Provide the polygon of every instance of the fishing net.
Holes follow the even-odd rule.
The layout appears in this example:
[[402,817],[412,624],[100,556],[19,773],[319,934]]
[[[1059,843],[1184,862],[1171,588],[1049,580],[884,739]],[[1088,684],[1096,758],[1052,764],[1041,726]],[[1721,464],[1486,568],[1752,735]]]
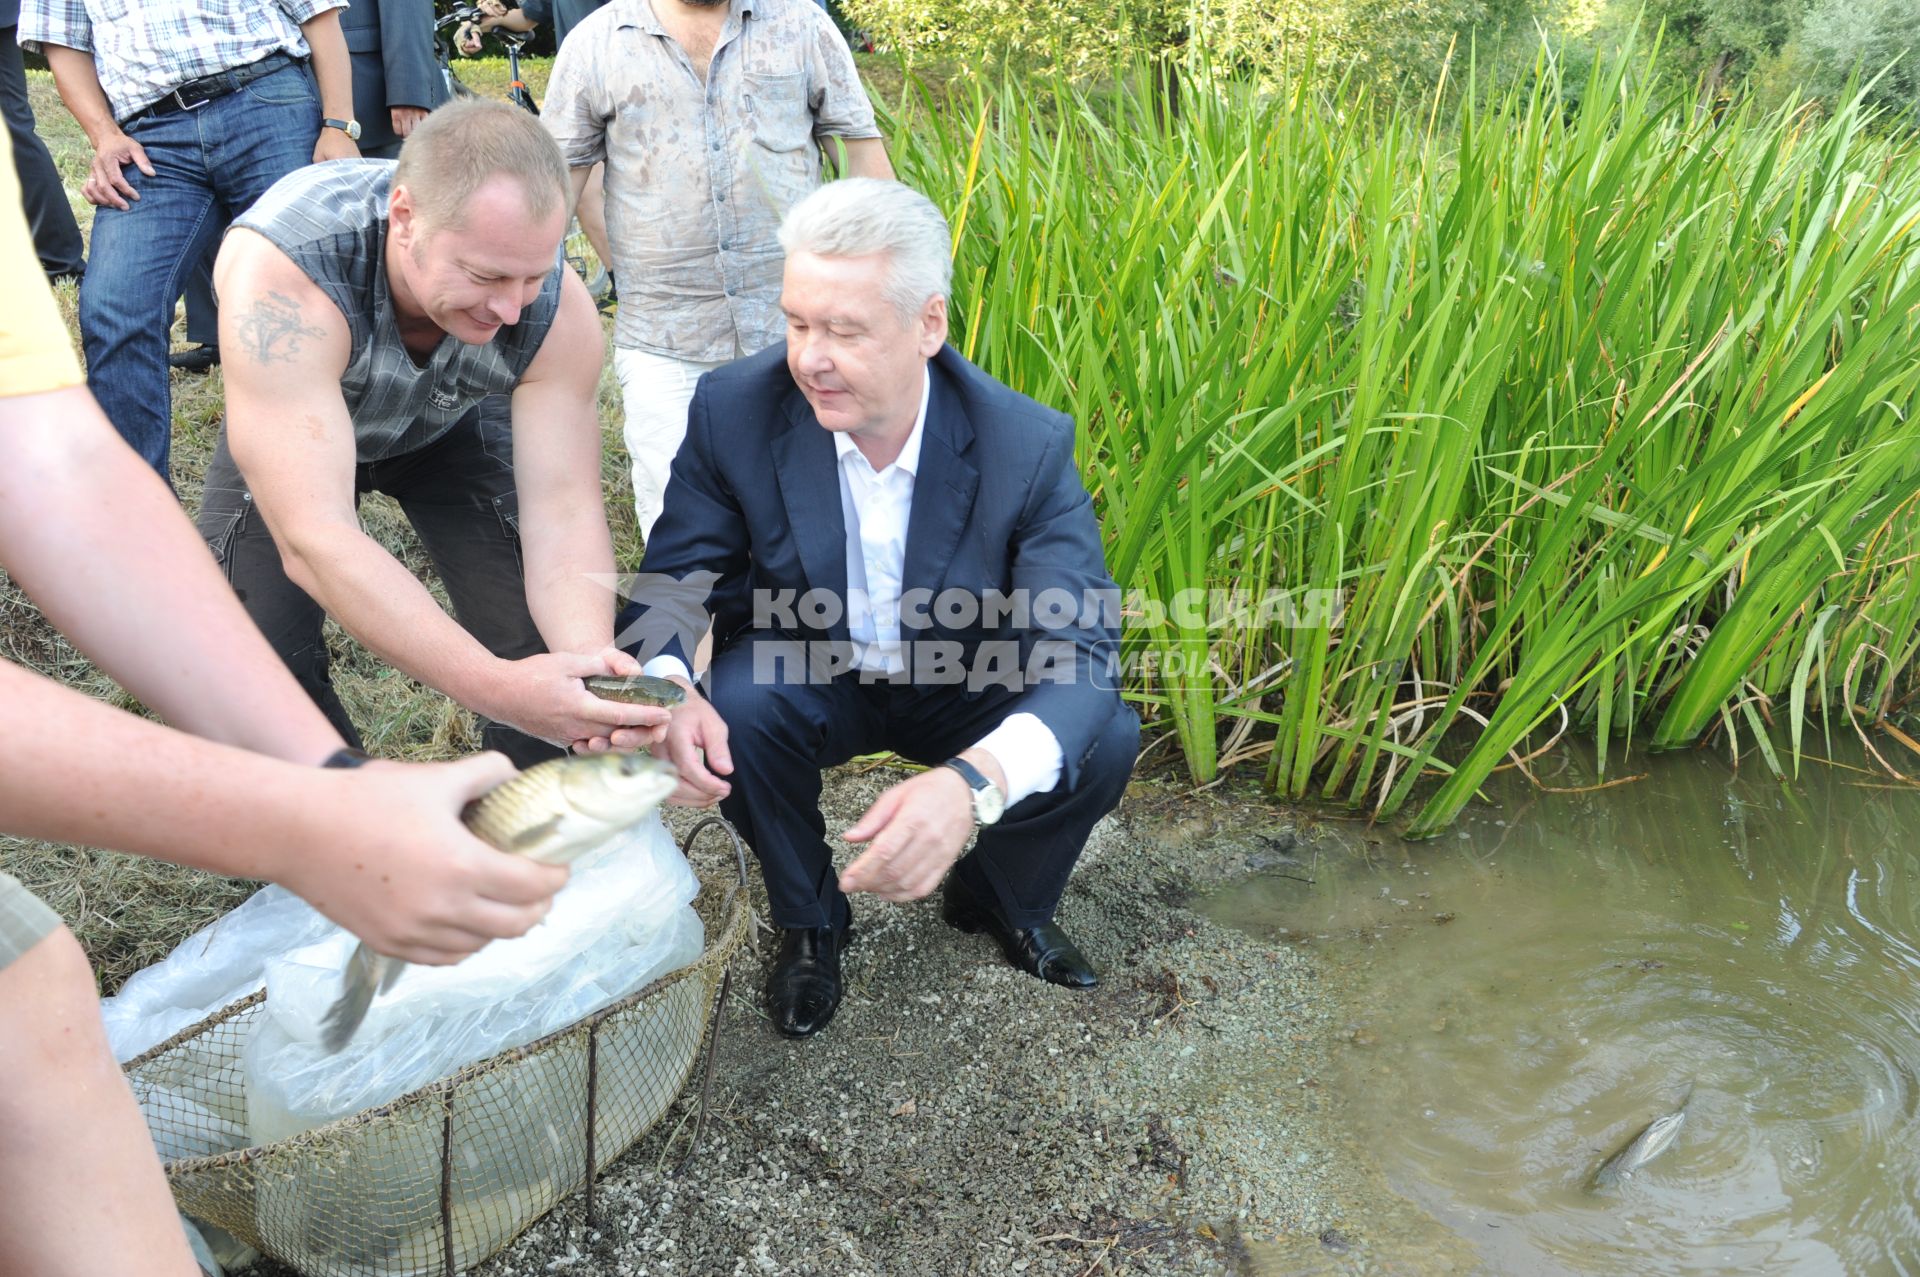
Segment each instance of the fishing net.
[[[708,938],[700,958],[558,1032],[488,1058],[389,1103],[272,1143],[241,1148],[248,1121],[243,1055],[251,1030],[266,1008],[264,990],[232,1004],[128,1062],[125,1071],[144,1110],[180,1209],[315,1277],[448,1277],[492,1255],[567,1196],[584,1186],[592,1219],[592,1177],[651,1129],[687,1084],[706,1038],[709,1079],[713,1045],[707,1026],[727,988],[727,963],[749,933],[744,851],[726,823],[714,816],[696,824],[683,841],[702,884],[694,903]],[[693,843],[709,827],[732,835],[732,855],[695,856]]]

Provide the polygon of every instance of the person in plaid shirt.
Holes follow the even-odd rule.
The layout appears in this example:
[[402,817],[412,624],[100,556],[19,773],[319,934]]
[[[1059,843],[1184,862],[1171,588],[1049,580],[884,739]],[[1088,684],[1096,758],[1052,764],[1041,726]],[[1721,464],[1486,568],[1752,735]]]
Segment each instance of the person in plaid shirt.
[[18,34],[21,48],[45,54],[62,99],[91,140],[95,154],[82,194],[96,206],[89,269],[80,292],[80,321],[90,389],[120,434],[165,477],[171,430],[167,350],[172,309],[193,266],[204,259],[220,229],[283,175],[310,162],[356,157],[349,54],[340,26],[340,0],[23,0]]

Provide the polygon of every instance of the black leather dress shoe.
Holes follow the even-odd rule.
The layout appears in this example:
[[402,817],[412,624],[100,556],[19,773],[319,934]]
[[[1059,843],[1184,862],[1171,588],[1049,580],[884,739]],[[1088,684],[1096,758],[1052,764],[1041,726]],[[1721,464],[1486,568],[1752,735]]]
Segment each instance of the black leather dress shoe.
[[832,928],[783,928],[775,960],[767,981],[766,1001],[776,1029],[791,1038],[807,1038],[826,1026],[835,1014],[843,993],[840,957],[854,936],[850,927],[837,930]]
[[203,373],[220,363],[219,347],[214,344],[205,344],[171,352],[167,355],[170,368]]
[[942,914],[947,923],[968,933],[988,932],[997,940],[1010,963],[1029,974],[1066,988],[1090,989],[1098,983],[1097,973],[1071,939],[1052,921],[1025,928],[1014,928],[1003,919],[996,908],[980,899],[958,879],[949,879],[943,893]]

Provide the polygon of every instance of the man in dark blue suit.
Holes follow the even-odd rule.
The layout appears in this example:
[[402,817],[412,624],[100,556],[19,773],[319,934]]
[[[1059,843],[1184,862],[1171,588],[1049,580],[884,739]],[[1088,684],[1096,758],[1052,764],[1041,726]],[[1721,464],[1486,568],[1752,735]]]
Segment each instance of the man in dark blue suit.
[[360,154],[372,158],[397,158],[400,145],[427,113],[445,100],[449,91],[440,73],[433,42],[433,0],[356,0],[342,13],[341,24],[351,58],[355,113],[361,129]]
[[[715,652],[700,695],[691,688],[659,748],[681,769],[683,802],[719,805],[757,852],[781,940],[767,995],[777,1029],[804,1038],[828,1023],[841,998],[840,954],[850,937],[849,891],[901,902],[925,897],[944,881],[943,916],[956,927],[993,934],[1014,966],[1061,986],[1091,987],[1096,973],[1052,916],[1092,825],[1119,801],[1138,749],[1138,719],[1117,694],[1117,590],[1106,569],[1093,507],[1073,462],[1074,422],[990,379],[946,345],[950,231],[932,202],[896,182],[854,178],[826,185],[795,206],[781,226],[787,342],[709,373],[701,379],[641,570],[640,617],[630,629],[651,672],[684,678],[700,623],[672,617],[675,582],[710,588]],[[885,791],[843,838],[866,848],[836,879],[819,807],[820,769],[875,750],[894,750],[930,769]]]

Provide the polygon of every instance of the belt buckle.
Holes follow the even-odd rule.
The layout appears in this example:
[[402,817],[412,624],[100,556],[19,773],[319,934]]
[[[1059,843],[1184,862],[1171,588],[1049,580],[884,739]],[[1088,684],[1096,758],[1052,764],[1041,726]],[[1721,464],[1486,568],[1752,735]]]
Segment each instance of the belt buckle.
[[187,100],[183,95],[186,88],[191,87],[191,83],[180,87],[168,94],[175,102],[178,108],[183,111],[192,111],[204,107],[212,99],[208,97],[202,97],[192,101]]

